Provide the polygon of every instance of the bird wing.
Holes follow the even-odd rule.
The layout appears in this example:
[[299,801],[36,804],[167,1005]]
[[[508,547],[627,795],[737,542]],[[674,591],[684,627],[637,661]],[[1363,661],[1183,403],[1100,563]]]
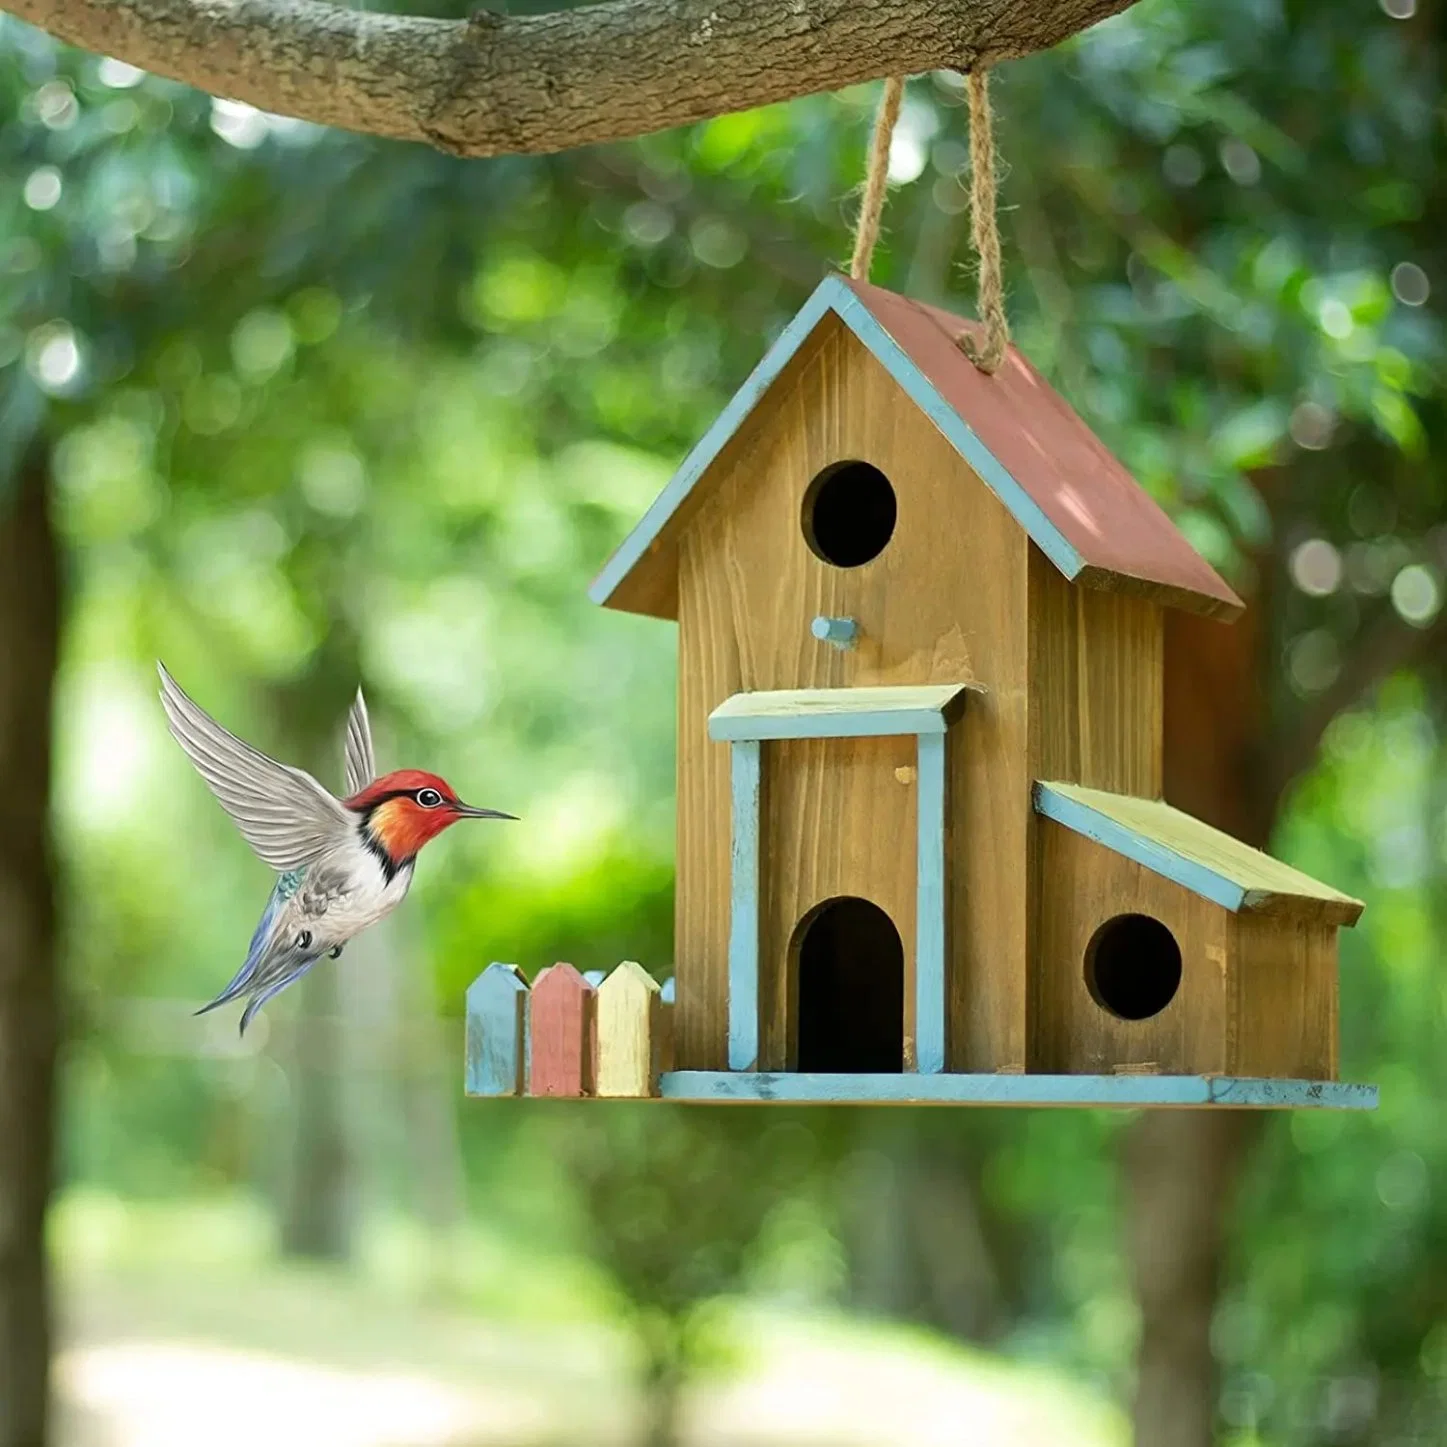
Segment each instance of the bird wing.
[[358,793],[374,780],[376,774],[372,738],[367,707],[360,686],[348,716],[345,740],[345,770],[347,797]]
[[162,683],[161,697],[172,734],[247,841],[262,860],[280,873],[304,867],[344,842],[356,830],[357,818],[308,773],[274,760],[243,742],[210,717],[181,690],[162,664],[157,663]]

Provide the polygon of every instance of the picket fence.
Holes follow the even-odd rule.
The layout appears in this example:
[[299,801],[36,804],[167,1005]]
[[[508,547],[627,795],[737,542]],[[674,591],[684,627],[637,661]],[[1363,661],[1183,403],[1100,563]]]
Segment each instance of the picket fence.
[[539,971],[531,986],[515,964],[491,963],[473,982],[466,995],[466,1093],[471,1096],[497,1096],[646,1098],[658,1096],[659,1075],[672,1067],[673,979],[661,986],[636,962],[624,961],[610,972],[581,972],[563,961]]

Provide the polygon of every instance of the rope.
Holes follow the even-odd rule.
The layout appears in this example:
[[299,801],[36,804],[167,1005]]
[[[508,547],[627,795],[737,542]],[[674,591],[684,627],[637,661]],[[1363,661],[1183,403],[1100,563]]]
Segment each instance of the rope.
[[855,242],[850,267],[851,279],[868,281],[874,251],[878,239],[887,184],[888,164],[892,134],[900,112],[904,88],[904,77],[889,77],[885,81],[871,137],[866,181],[856,226]]
[[979,262],[977,308],[985,329],[983,345],[962,334],[958,341],[965,353],[980,370],[994,374],[1004,358],[1009,338],[1004,302],[1001,251],[997,222],[995,152],[987,70],[981,69],[967,73],[970,126],[972,244]]
[[[998,230],[994,140],[987,70],[972,70],[966,74],[970,128],[972,245],[978,259],[978,311],[985,331],[982,344],[962,332],[956,341],[975,366],[986,373],[994,373],[1003,361],[1009,338],[1004,299],[1001,252]],[[905,78],[892,76],[885,81],[871,137],[865,185],[857,221],[850,275],[853,280],[868,280],[879,235],[887,182],[890,141],[900,112]]]

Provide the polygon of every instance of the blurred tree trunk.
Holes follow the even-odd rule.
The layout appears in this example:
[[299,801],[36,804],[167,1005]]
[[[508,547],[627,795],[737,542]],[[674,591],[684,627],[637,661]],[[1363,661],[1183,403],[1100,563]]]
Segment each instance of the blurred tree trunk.
[[[1123,1156],[1129,1217],[1128,1249],[1141,1329],[1133,1419],[1136,1447],[1209,1447],[1215,1436],[1219,1376],[1210,1336],[1226,1251],[1226,1218],[1241,1163],[1262,1129],[1265,1117],[1253,1112],[1213,1111],[1146,1111],[1127,1134]],[[1262,689],[1263,608],[1259,599],[1240,620],[1229,626],[1170,609],[1166,614],[1164,794],[1172,804],[1258,848],[1268,844],[1278,800],[1265,782],[1266,705]]]
[[287,1254],[338,1262],[352,1258],[355,1220],[354,1161],[345,1096],[343,1023],[339,963],[324,958],[295,986],[299,998],[291,1050],[293,1119],[292,1154],[281,1224],[281,1246]]
[[984,1151],[969,1129],[939,1133],[911,1113],[883,1112],[863,1123],[849,1158],[841,1227],[849,1263],[849,1290],[852,1307],[865,1313],[918,1320],[960,1339],[983,1344],[998,1339],[1020,1306],[1010,1263],[1018,1257],[1017,1247],[987,1208],[978,1182]]
[[0,503],[0,807],[0,1447],[42,1447],[47,1439],[51,1329],[44,1227],[52,1180],[58,1009],[55,896],[49,830],[52,697],[58,654],[60,598],[58,551],[48,511],[49,452],[43,446],[32,448]]
[[[290,1160],[280,1209],[282,1250],[291,1255],[344,1263],[352,1258],[358,1209],[357,1152],[351,1129],[347,1029],[352,1014],[344,1009],[342,971],[348,962],[345,953],[339,962],[323,958],[296,986],[290,1051],[292,1123]],[[273,692],[279,736],[287,741],[287,754],[335,792],[342,789],[342,736],[358,673],[356,636],[342,623],[343,612],[329,593],[329,626],[323,645],[306,674]]]

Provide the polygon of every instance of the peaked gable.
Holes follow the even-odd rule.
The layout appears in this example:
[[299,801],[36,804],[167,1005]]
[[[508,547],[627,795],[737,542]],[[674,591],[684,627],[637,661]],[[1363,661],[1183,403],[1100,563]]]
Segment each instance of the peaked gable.
[[1141,594],[1185,610],[1226,619],[1238,615],[1243,603],[1069,406],[1012,345],[995,375],[982,374],[959,349],[955,337],[975,324],[891,292],[834,275],[819,285],[601,571],[588,592],[595,603],[641,612],[619,592],[631,575],[671,565],[679,511],[723,450],[828,315],[834,315],[853,333],[1000,500],[1066,579],[1104,590]]

